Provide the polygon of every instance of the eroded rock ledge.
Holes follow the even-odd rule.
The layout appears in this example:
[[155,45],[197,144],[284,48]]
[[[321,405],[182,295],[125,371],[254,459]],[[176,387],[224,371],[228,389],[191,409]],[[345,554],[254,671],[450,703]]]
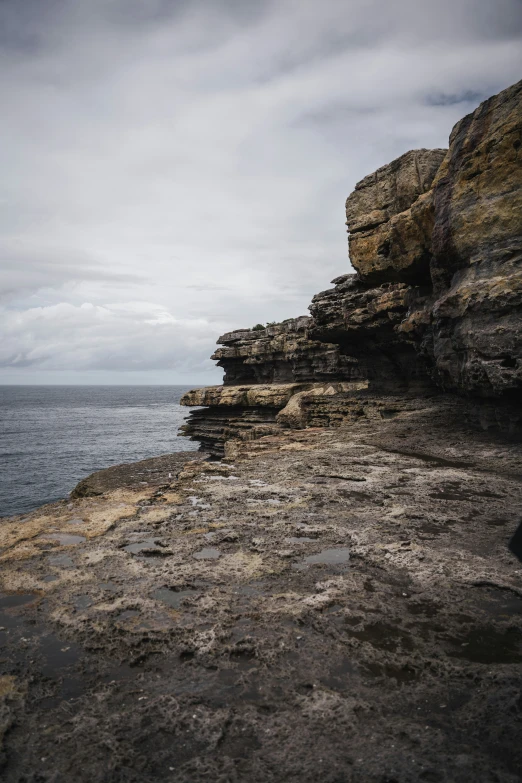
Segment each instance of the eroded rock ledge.
[[250,440],[269,435],[279,434],[286,428],[300,429],[309,425],[311,420],[308,411],[312,401],[323,410],[323,415],[328,415],[330,398],[367,387],[367,381],[340,381],[335,383],[300,383],[242,386],[216,386],[193,390],[183,396],[182,404],[188,406],[205,406],[191,412],[188,422],[180,428],[180,433],[200,442],[202,448],[213,456],[223,456],[228,441],[239,440]]
[[338,345],[332,344],[310,339],[309,335],[312,319],[307,315],[270,325],[263,329],[252,329],[238,330],[221,336],[217,342],[224,347],[216,349],[212,357],[225,372],[224,385],[251,384],[264,384],[295,383],[335,380],[360,380],[362,376],[357,360],[348,355],[342,354]]

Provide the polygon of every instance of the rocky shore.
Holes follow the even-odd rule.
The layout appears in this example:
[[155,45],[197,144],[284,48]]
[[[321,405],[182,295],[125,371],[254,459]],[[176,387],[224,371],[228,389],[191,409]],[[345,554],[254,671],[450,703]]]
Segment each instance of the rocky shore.
[[522,274],[522,81],[486,102],[453,129],[448,150],[415,150],[366,177],[346,200],[350,255],[356,273],[333,280],[334,287],[315,296],[308,316],[224,335],[214,357],[225,373],[224,385],[190,391],[182,402],[193,409],[183,432],[201,444],[202,452],[163,456],[99,472],[81,482],[70,498],[0,524],[0,700],[1,774],[8,783],[127,782],[314,783],[517,783],[522,767],[522,568],[506,547],[520,520],[522,497]]

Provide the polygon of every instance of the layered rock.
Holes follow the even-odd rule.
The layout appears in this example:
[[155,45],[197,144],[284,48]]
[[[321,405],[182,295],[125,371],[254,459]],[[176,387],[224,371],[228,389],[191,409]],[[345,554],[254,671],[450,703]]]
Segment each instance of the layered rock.
[[318,404],[319,400],[326,400],[324,416],[328,414],[328,397],[367,387],[366,381],[347,381],[331,383],[300,383],[240,386],[216,386],[192,390],[182,397],[181,404],[190,407],[199,406],[191,412],[186,424],[180,428],[180,434],[200,443],[203,450],[214,456],[222,456],[225,452],[225,444],[231,440],[250,440],[281,433],[286,428],[304,428],[308,423],[306,402],[311,398]]
[[233,386],[216,386],[193,390],[185,394],[181,400],[181,405],[198,408],[192,411],[187,422],[180,430],[180,434],[187,436],[192,440],[199,441],[204,450],[215,456],[221,456],[224,452],[224,443],[232,438],[251,439],[280,432],[276,420],[277,414],[285,407],[292,395],[308,387],[300,384],[279,384],[281,385]]
[[361,280],[374,284],[393,281],[411,282],[428,281],[430,264],[432,255],[431,238],[433,230],[433,213],[430,196],[423,195],[429,191],[447,151],[443,149],[428,150],[422,149],[408,152],[391,163],[384,166],[358,183],[346,202],[346,215],[349,232],[349,245],[351,261]]
[[357,380],[361,378],[361,373],[356,360],[352,357],[341,354],[339,346],[310,339],[308,333],[312,322],[310,317],[304,316],[286,320],[281,323],[269,325],[263,329],[251,329],[239,330],[225,334],[218,339],[218,344],[225,346],[217,349],[212,357],[225,372],[224,385],[247,384],[264,384],[340,380]]
[[432,356],[443,388],[460,390],[486,397],[519,399],[522,388],[522,136],[522,81],[487,101],[457,124],[451,135],[449,152],[434,182],[433,193],[435,221],[431,273],[436,299],[431,310],[431,323],[424,346]]
[[308,337],[312,320],[308,315],[258,329],[239,330],[225,334],[217,342],[224,347],[217,349],[212,358],[225,370],[224,385],[194,390],[184,395],[181,401],[181,405],[200,408],[191,412],[188,421],[181,429],[181,434],[199,442],[204,450],[216,456],[222,456],[226,441],[233,439],[249,439],[280,433],[283,427],[306,427],[302,404],[308,394],[318,397],[329,396],[341,391],[366,385],[364,372],[356,358],[342,353],[340,346]]
[[522,259],[522,81],[489,100],[457,124],[450,137],[450,147],[437,171],[443,150],[410,152],[359,183],[347,202],[351,259],[358,276],[337,279],[335,289],[315,296],[311,308],[315,324],[310,330],[311,337],[336,343],[356,357],[365,357],[365,371],[375,387],[390,386],[415,388],[430,377],[434,386],[483,398],[518,401],[522,386],[522,272],[519,265]]
[[420,303],[427,294],[422,288],[413,288],[403,283],[385,283],[379,286],[370,287],[353,274],[343,276],[334,280],[335,287],[314,296],[310,309],[314,319],[314,326],[311,332],[317,339],[338,343],[342,350],[358,357],[361,371],[369,380],[372,390],[379,391],[414,391],[419,393],[436,388],[429,373],[429,364],[415,349],[413,342],[403,336],[398,329],[405,320],[413,302]]

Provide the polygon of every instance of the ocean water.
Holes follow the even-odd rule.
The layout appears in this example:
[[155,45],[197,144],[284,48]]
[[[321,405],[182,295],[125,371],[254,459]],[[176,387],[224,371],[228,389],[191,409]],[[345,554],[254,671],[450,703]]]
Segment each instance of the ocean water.
[[66,497],[80,479],[97,470],[124,462],[129,462],[178,451],[197,450],[198,444],[176,434],[188,414],[188,409],[178,405],[182,394],[192,387],[180,386],[0,386],[0,517],[28,512],[45,503]]

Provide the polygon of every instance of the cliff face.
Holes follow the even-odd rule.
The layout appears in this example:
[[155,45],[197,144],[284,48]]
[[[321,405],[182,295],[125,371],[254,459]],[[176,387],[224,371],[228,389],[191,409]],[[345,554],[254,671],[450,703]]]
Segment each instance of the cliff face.
[[518,398],[522,388],[522,150],[522,81],[480,105],[476,111],[459,122],[452,132],[449,151],[434,183],[433,202],[435,221],[433,236],[434,257],[431,273],[436,299],[431,310],[431,325],[423,345],[433,358],[442,386],[488,397]]
[[[476,419],[516,433],[521,430],[520,397],[522,386],[522,81],[482,104],[457,124],[450,137],[448,150],[413,150],[363,179],[345,202],[351,260],[356,272],[334,279],[334,287],[315,296],[310,307],[312,318],[296,318],[258,330],[240,330],[223,336],[214,357],[225,371],[224,387],[187,394],[181,404],[210,406],[194,413],[183,430],[215,453],[222,453],[226,440],[272,434],[282,427],[331,426],[350,419],[354,408],[349,394],[368,385],[367,395],[394,394],[422,395],[455,391],[475,401]],[[236,384],[238,393],[230,396],[223,389]]]
[[212,357],[225,372],[224,385],[243,384],[265,384],[337,380],[355,380],[362,376],[357,362],[354,358],[341,354],[339,346],[309,339],[308,332],[313,320],[307,316],[293,319],[289,319],[281,323],[269,325],[264,329],[254,329],[240,330],[225,334],[218,339],[218,343],[224,347],[218,348]]
[[366,385],[364,369],[355,358],[342,353],[339,345],[308,338],[312,320],[308,315],[258,329],[239,330],[225,334],[218,339],[220,346],[212,357],[225,372],[224,385],[194,390],[184,395],[180,404],[188,406],[205,406],[192,412],[181,433],[201,443],[202,447],[214,456],[222,455],[227,441],[237,439],[247,440],[280,433],[283,427],[301,427],[307,425],[302,404],[306,396],[327,397],[346,390],[360,388]]
[[522,388],[522,272],[520,265],[522,258],[522,82],[491,98],[457,124],[450,137],[450,146],[436,174],[434,170],[443,150],[410,152],[359,183],[346,203],[351,259],[358,275],[338,279],[334,289],[315,296],[311,308],[315,325],[309,332],[314,338],[335,342],[355,356],[366,356],[367,374],[376,384],[418,388],[419,379],[435,387],[489,399],[516,400]]
[[373,391],[413,391],[419,393],[435,387],[429,373],[429,364],[415,349],[413,341],[403,336],[399,329],[409,312],[412,301],[419,302],[426,298],[426,292],[421,288],[414,288],[404,283],[386,282],[378,286],[371,287],[362,281],[358,275],[346,275],[334,280],[335,287],[314,296],[310,309],[315,323],[310,333],[318,339],[339,343],[342,350],[359,357],[361,370],[369,380]]

